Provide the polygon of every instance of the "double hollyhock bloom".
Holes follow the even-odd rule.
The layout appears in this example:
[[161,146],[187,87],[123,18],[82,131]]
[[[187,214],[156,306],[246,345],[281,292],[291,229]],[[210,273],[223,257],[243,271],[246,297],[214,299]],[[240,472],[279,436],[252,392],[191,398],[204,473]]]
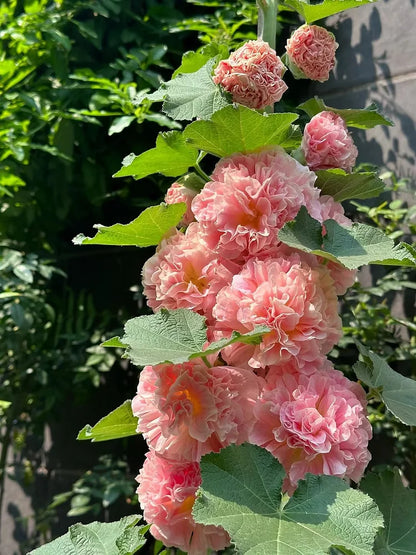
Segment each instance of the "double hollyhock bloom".
[[138,432],[142,433],[151,448],[159,454],[176,461],[199,461],[204,454],[217,451],[231,444],[240,444],[248,440],[248,433],[253,420],[252,413],[254,404],[260,392],[260,380],[253,372],[243,369],[224,366],[216,366],[209,368],[201,362],[190,362],[176,365],[166,364],[153,367],[147,366],[142,370],[137,393],[132,402],[133,414],[138,417]]
[[284,258],[250,259],[239,273],[233,277],[231,285],[225,287],[217,294],[217,302],[213,310],[215,320],[214,331],[215,338],[228,337],[234,329],[244,334],[250,331],[257,325],[267,325],[271,330],[263,336],[261,343],[257,345],[233,344],[223,349],[222,355],[228,364],[241,366],[248,365],[253,368],[259,368],[278,363],[294,357],[303,362],[310,362],[326,354],[341,337],[341,321],[338,315],[337,297],[331,276],[324,266],[310,267],[298,254],[294,253]]
[[309,25],[305,24],[297,29],[288,40],[286,45],[286,49],[288,60],[287,62],[296,77],[301,77],[322,82],[328,80],[330,71],[332,70],[335,64],[335,53],[338,45],[333,34],[328,31],[324,28],[316,25]]
[[322,170],[336,168],[344,169],[347,172],[351,172],[355,164],[358,153],[357,149],[342,117],[330,111],[322,111],[314,116],[305,127],[301,145],[307,164],[311,170]]
[[287,87],[282,78],[285,67],[276,53],[266,42],[259,40],[247,41],[242,47],[232,53],[228,59],[221,61],[215,70],[213,80],[231,94],[234,102],[241,104],[250,108],[261,109],[271,105],[280,100]]
[[199,464],[194,462],[174,462],[161,457],[155,451],[150,451],[140,472],[136,479],[139,483],[138,493],[145,520],[151,523],[150,531],[155,538],[167,546],[174,546],[191,555],[203,555],[209,550],[217,551],[225,548],[231,543],[228,535],[222,528],[214,526],[207,526],[195,523],[191,513],[195,498],[196,492],[201,483]]
[[312,372],[314,365],[306,365],[308,372],[297,370],[294,364],[270,369],[267,378],[267,384],[254,409],[255,422],[250,435],[250,441],[269,450],[280,462],[288,473],[283,488],[292,494],[298,482],[308,472],[350,478],[355,481],[359,481],[370,459],[370,454],[367,448],[368,442],[372,435],[371,425],[366,417],[366,402],[365,393],[359,384],[348,380],[341,372],[334,370],[329,361],[320,361]]

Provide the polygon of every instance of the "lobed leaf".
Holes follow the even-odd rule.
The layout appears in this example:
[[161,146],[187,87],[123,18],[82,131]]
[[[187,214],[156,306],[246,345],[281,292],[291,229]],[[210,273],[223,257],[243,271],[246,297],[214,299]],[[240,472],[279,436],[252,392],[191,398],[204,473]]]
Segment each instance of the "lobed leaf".
[[331,111],[341,116],[344,120],[347,126],[363,129],[369,129],[379,125],[393,126],[395,124],[382,114],[379,107],[376,103],[373,103],[364,109],[339,109],[327,106],[321,98],[315,97],[299,105],[298,108],[304,111],[311,117],[322,111]]
[[62,536],[28,553],[28,555],[55,555],[59,554],[72,555],[78,555],[82,553],[86,555],[132,555],[138,551],[146,542],[144,535],[149,526],[135,526],[142,517],[139,515],[131,515],[123,518],[119,521],[108,523],[93,522],[86,525],[78,523],[70,527],[68,532]]
[[87,424],[78,434],[77,440],[90,440],[94,442],[104,441],[137,435],[137,419],[132,412],[130,400],[126,400],[123,404],[98,421],[93,427]]
[[262,114],[243,106],[231,105],[225,107],[214,113],[209,121],[196,121],[186,127],[183,134],[191,143],[195,147],[220,157],[225,157],[237,152],[248,153],[272,145],[279,145],[285,148],[292,149],[300,146],[301,138],[299,129],[291,124],[298,118],[297,114],[291,113]]
[[187,172],[188,168],[194,166],[198,157],[198,152],[192,145],[188,144],[181,132],[174,130],[159,133],[156,142],[156,147],[145,152],[139,155],[131,154],[124,158],[122,163],[123,167],[112,177],[119,177],[134,176],[135,179],[140,179],[154,173],[160,173],[166,176],[172,177],[176,177]]
[[382,512],[385,524],[384,529],[380,530],[376,538],[374,548],[375,555],[403,555],[413,553],[416,545],[416,491],[405,487],[398,469],[388,469],[379,474],[371,473],[364,477],[360,483],[360,489],[372,497]]
[[388,237],[380,230],[364,224],[354,224],[350,227],[341,226],[333,220],[328,220],[324,222],[326,233],[323,237],[321,224],[310,216],[305,207],[302,207],[297,216],[293,221],[287,223],[278,233],[279,240],[292,247],[307,252],[312,253],[342,264],[349,269],[355,269],[366,264],[392,265],[416,267],[416,261],[414,249],[409,245],[402,243],[395,246],[393,240]]
[[207,525],[219,525],[227,530],[238,552],[248,555],[325,555],[333,545],[352,551],[356,555],[371,555],[376,532],[383,522],[382,517],[374,501],[362,492],[349,488],[344,480],[335,477],[307,475],[305,480],[300,481],[298,488],[286,504],[281,488],[285,473],[283,467],[269,452],[254,445],[245,444],[241,446],[230,446],[218,453],[204,456],[201,461],[202,485],[192,510],[195,521]]
[[401,422],[410,426],[416,425],[416,381],[412,379],[405,377],[393,370],[384,359],[357,342],[359,350],[364,359],[364,363],[360,361],[353,365],[353,369],[357,376],[357,378],[373,389],[377,389],[379,395],[386,406]]
[[372,172],[362,172],[349,174],[341,169],[332,169],[330,170],[321,170],[315,171],[317,179],[314,185],[320,189],[322,194],[332,196],[336,201],[341,202],[348,199],[366,199],[378,196],[385,190],[385,183]]
[[214,83],[212,77],[212,71],[217,62],[217,58],[213,58],[197,71],[192,73],[181,74],[165,84],[166,94],[162,110],[170,117],[176,120],[191,120],[195,118],[205,119],[209,119],[214,113],[230,103],[228,95],[223,92],[221,88]]
[[103,245],[132,246],[146,247],[158,244],[169,230],[176,226],[180,221],[186,209],[186,203],[180,203],[169,205],[163,203],[157,206],[153,206],[146,209],[134,220],[127,224],[115,224],[108,227],[97,224],[93,227],[99,230],[93,238],[87,237],[82,234],[77,235],[73,240],[74,245],[98,244]]
[[284,0],[282,8],[286,6],[293,9],[297,12],[305,19],[306,23],[312,23],[318,20],[338,13],[349,9],[357,7],[377,1],[378,0],[324,0],[320,3],[310,4],[308,0]]

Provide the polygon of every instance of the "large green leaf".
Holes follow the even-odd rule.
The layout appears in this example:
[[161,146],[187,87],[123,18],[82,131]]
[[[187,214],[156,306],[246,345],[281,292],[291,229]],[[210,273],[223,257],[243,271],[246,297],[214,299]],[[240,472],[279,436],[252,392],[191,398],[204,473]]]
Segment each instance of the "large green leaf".
[[113,338],[109,346],[119,346],[123,344],[127,346],[126,355],[138,366],[153,365],[165,362],[182,363],[192,359],[199,358],[218,352],[225,347],[237,342],[255,344],[259,343],[263,335],[269,331],[268,326],[257,326],[251,331],[245,334],[234,331],[229,338],[225,338],[207,345],[207,335],[204,317],[187,309],[182,309],[170,311],[163,309],[153,315],[136,317],[128,321],[125,326],[125,335],[120,339]]
[[188,144],[180,131],[171,131],[159,133],[156,142],[156,147],[145,152],[137,156],[133,154],[128,155],[122,162],[123,167],[112,177],[119,177],[134,176],[136,180],[145,177],[154,173],[160,173],[167,176],[176,177],[186,173],[189,167],[194,167],[198,157],[198,152],[192,145]]
[[388,237],[380,230],[364,224],[354,224],[350,227],[343,227],[333,220],[328,220],[324,222],[326,233],[323,237],[321,224],[310,216],[305,207],[302,207],[297,216],[293,221],[287,223],[279,232],[278,236],[281,241],[290,246],[307,252],[312,253],[342,264],[349,269],[355,269],[367,264],[395,265],[416,267],[416,261],[414,249],[408,245],[402,244],[394,245],[394,241]]
[[227,96],[220,87],[213,82],[211,74],[214,66],[217,62],[217,58],[213,58],[197,71],[192,73],[181,74],[165,84],[166,94],[163,106],[163,111],[174,120],[191,120],[195,118],[208,119],[218,110],[231,103]]
[[362,344],[357,343],[360,352],[364,359],[364,362],[358,361],[353,367],[354,371],[359,379],[373,389],[378,390],[378,394],[387,407],[399,420],[408,425],[412,426],[416,426],[416,381],[405,377],[396,372],[389,366],[385,360],[366,348]]
[[126,356],[131,359],[133,363],[139,366],[154,365],[165,362],[181,363],[189,359],[192,354],[201,351],[207,339],[206,335],[205,318],[200,315],[189,310],[183,309],[171,311],[162,309],[153,315],[136,317],[127,321],[125,325],[125,334],[121,339],[122,343],[128,345]]
[[256,555],[325,555],[333,544],[352,551],[356,555],[371,555],[374,538],[378,529],[383,523],[382,517],[374,501],[362,492],[349,488],[345,481],[337,477],[308,475],[300,483],[295,493],[286,504],[281,491],[282,481],[285,475],[283,468],[275,458],[265,450],[253,445],[245,444],[241,446],[230,446],[219,453],[204,456],[201,461],[202,484],[193,509],[194,518],[198,523],[219,525],[227,530],[239,553]]
[[321,189],[322,194],[330,195],[337,201],[341,202],[348,199],[365,199],[377,196],[383,192],[385,188],[384,182],[373,172],[363,172],[350,174],[340,169],[334,169],[330,170],[319,170],[315,172],[317,175],[315,186]]
[[363,129],[369,129],[379,125],[394,126],[393,122],[387,118],[379,111],[380,109],[377,104],[373,103],[365,109],[339,109],[327,106],[322,99],[315,97],[298,106],[298,108],[306,112],[311,117],[322,111],[331,111],[341,116],[344,120],[347,126]]
[[51,542],[28,553],[28,555],[127,555],[132,555],[138,551],[147,541],[143,536],[149,526],[135,526],[142,517],[138,515],[131,515],[123,518],[119,521],[108,523],[93,522],[87,525],[79,524],[72,525],[67,533]]
[[402,479],[397,469],[393,470],[388,469],[379,474],[371,473],[364,477],[360,484],[360,489],[372,497],[376,502],[384,517],[385,527],[377,535],[374,547],[374,555],[409,555],[415,553],[416,541],[416,491],[404,487]]
[[132,412],[130,400],[126,400],[123,404],[98,421],[94,426],[87,425],[78,433],[77,440],[90,440],[94,442],[106,441],[131,436],[137,434],[137,419]]
[[378,0],[324,0],[320,3],[310,4],[309,0],[284,0],[283,6],[287,6],[292,8],[300,14],[308,24],[318,20],[343,11],[349,9],[357,7],[377,1]]
[[131,246],[147,247],[148,246],[157,245],[168,231],[179,223],[186,209],[186,204],[182,203],[167,205],[162,203],[161,205],[149,207],[142,212],[139,217],[127,224],[115,224],[108,227],[97,224],[94,227],[99,230],[96,235],[92,238],[79,234],[73,239],[73,243],[77,245],[95,244],[104,245]]
[[213,114],[211,121],[196,121],[186,127],[183,134],[195,147],[220,157],[228,156],[236,152],[248,153],[269,145],[279,145],[285,148],[297,148],[301,140],[299,129],[291,124],[298,118],[297,114],[291,113],[262,114],[243,106],[227,106]]

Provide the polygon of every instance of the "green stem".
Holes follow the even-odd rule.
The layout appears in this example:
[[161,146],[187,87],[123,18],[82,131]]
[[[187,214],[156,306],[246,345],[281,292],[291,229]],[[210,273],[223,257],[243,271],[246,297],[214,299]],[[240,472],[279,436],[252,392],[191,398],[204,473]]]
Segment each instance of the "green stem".
[[197,174],[204,179],[205,182],[211,181],[211,179],[202,169],[197,161],[194,166],[194,168]]
[[257,0],[258,12],[258,39],[267,42],[274,50],[276,46],[277,19],[278,5],[278,0]]

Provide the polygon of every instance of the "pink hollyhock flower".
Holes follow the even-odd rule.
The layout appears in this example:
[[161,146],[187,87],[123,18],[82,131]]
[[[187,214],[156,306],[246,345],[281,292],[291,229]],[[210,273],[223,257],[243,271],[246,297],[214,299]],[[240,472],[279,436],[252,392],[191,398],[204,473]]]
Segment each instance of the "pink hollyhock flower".
[[305,24],[297,29],[288,40],[286,45],[286,49],[290,70],[294,64],[293,72],[295,77],[300,78],[306,78],[323,82],[329,79],[329,73],[333,68],[335,64],[335,52],[338,47],[334,35],[322,27],[314,25],[309,25]]
[[147,365],[141,372],[137,393],[132,402],[133,414],[139,417],[138,432],[142,433],[151,448],[166,457],[175,460],[199,461],[202,455],[212,451],[217,452],[222,448],[232,443],[239,444],[247,440],[249,429],[252,423],[252,408],[261,388],[259,378],[250,370],[220,366],[208,368],[199,362],[188,362],[179,365],[164,364],[153,367]]
[[165,196],[165,200],[166,204],[175,204],[184,202],[186,205],[186,211],[181,221],[178,225],[181,227],[187,226],[195,220],[191,207],[191,203],[197,192],[186,187],[179,183],[175,182],[168,188]]
[[248,257],[252,257],[278,243],[277,234],[284,224],[295,217],[302,205],[309,209],[315,204],[319,205],[319,190],[313,186],[316,175],[300,164],[279,147],[245,155],[236,154],[219,162],[212,175],[213,181],[207,183],[203,189],[193,200],[192,209],[199,224],[209,247],[225,258],[242,262]]
[[322,170],[334,168],[339,168],[351,173],[357,159],[358,151],[343,119],[338,115],[333,112],[327,111],[322,111],[314,116],[305,127],[301,145],[307,163],[310,169],[315,170]]
[[294,357],[301,361],[310,362],[315,360],[328,352],[341,337],[341,321],[338,315],[337,299],[332,279],[324,266],[310,267],[300,255],[294,252],[286,258],[250,259],[243,268],[240,273],[234,276],[231,285],[225,287],[217,294],[217,302],[213,310],[215,320],[214,335],[217,339],[230,335],[232,330],[244,333],[250,331],[257,325],[266,325],[272,330],[263,336],[261,343],[257,345],[248,345],[237,343],[224,348],[221,354],[228,364],[243,367],[247,364],[253,368],[258,368],[280,363]]
[[280,100],[283,94],[287,90],[287,86],[282,79],[285,67],[276,53],[267,43],[260,40],[253,40],[248,42],[231,54],[229,58],[221,61],[215,70],[213,79],[215,83],[220,85],[232,95],[233,101],[253,109],[262,109]]
[[140,483],[137,491],[141,507],[146,521],[151,523],[150,531],[154,537],[166,546],[174,546],[191,555],[198,555],[205,554],[209,550],[221,550],[230,544],[230,539],[226,531],[222,528],[211,525],[207,526],[195,523],[191,513],[197,489],[201,484],[200,468],[198,463],[187,463],[171,461],[157,455],[153,450],[147,453],[143,467],[136,479]]
[[173,309],[186,308],[191,309],[209,318],[215,301],[217,292],[225,285],[231,282],[233,272],[218,257],[205,243],[196,223],[191,223],[184,234],[178,231],[173,235],[162,241],[154,255],[144,263],[142,272],[144,292],[150,307],[155,310],[162,308]]
[[329,361],[322,370],[318,369],[311,376],[304,373],[273,373],[254,409],[256,421],[250,435],[250,441],[269,450],[284,467],[287,475],[283,488],[291,494],[296,487],[298,480],[302,479],[307,472],[350,478],[357,482],[361,477],[371,457],[367,448],[368,442],[372,435],[371,425],[366,417],[366,400],[364,391],[359,384],[350,381],[340,372],[333,369]]

